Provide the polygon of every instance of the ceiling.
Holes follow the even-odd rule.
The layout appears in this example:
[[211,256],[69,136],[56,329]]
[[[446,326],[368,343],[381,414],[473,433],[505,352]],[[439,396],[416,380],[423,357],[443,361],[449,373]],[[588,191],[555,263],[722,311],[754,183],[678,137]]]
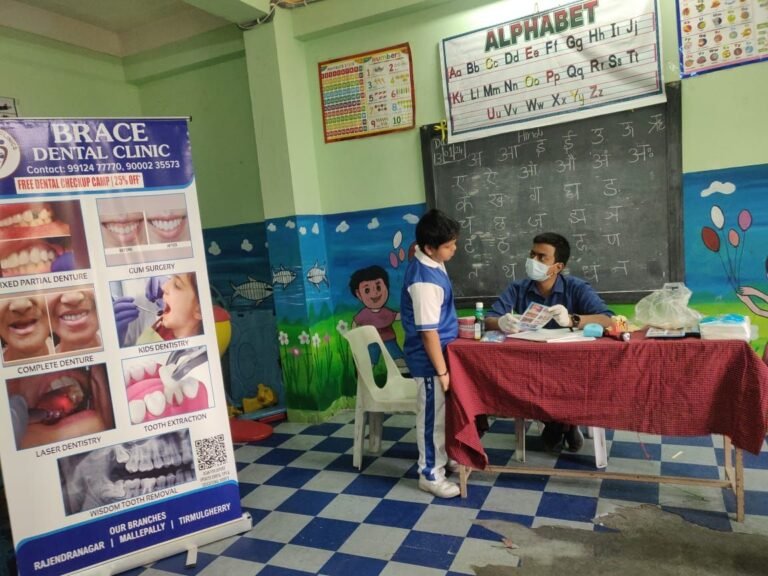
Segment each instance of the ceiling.
[[36,34],[99,52],[122,57],[176,42],[232,23],[197,8],[181,0],[0,0],[0,25]]
[[180,0],[17,0],[21,3],[87,23],[111,32],[122,33],[149,25],[154,21],[171,17],[179,17],[184,14],[201,11]]

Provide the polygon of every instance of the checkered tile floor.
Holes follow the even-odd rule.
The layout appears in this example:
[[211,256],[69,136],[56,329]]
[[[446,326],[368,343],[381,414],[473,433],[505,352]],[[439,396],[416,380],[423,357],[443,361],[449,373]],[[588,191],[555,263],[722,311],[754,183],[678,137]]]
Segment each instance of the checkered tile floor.
[[[196,568],[187,569],[181,554],[127,574],[146,576],[163,576],[173,574],[209,576],[299,576],[319,574],[333,576],[433,576],[474,574],[473,566],[517,564],[512,552],[500,544],[500,536],[474,523],[482,519],[502,519],[533,527],[555,524],[590,530],[601,529],[590,522],[593,517],[614,511],[617,507],[654,503],[693,522],[719,530],[768,534],[768,452],[765,445],[758,457],[746,453],[746,522],[734,522],[735,500],[731,493],[721,489],[615,481],[472,473],[467,499],[439,500],[417,489],[414,416],[394,415],[385,420],[383,450],[379,456],[365,455],[362,474],[352,468],[353,412],[343,412],[329,422],[317,425],[278,423],[272,436],[263,442],[235,446],[243,508],[252,514],[254,528],[248,533],[201,547]],[[607,431],[610,471],[713,477],[722,474],[723,452],[720,437],[682,438]],[[539,424],[532,424],[527,437],[527,461],[539,466],[593,468],[592,441],[587,439],[582,453],[555,456],[541,452]],[[482,440],[494,465],[512,461],[514,421],[495,420]]]

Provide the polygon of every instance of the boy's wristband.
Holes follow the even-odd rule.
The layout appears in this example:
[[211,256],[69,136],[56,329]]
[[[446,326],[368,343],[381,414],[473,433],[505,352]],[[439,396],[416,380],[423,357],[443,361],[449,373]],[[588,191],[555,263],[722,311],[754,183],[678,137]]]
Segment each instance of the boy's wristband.
[[441,377],[446,375],[448,374],[448,370],[446,368],[446,371],[441,374],[436,374],[437,377]]

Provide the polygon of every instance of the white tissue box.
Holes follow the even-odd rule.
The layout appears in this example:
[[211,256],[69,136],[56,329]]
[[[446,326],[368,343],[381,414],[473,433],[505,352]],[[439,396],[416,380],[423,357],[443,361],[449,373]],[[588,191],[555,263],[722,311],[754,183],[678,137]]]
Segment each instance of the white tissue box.
[[700,337],[703,339],[715,340],[716,339],[735,339],[749,342],[752,338],[751,322],[749,317],[737,314],[725,314],[727,315],[705,317],[700,320],[699,325]]

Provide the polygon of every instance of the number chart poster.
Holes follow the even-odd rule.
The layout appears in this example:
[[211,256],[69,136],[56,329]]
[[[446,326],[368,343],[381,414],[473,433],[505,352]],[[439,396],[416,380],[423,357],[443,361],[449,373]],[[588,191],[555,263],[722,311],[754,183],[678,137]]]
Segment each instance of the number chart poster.
[[678,32],[680,47],[681,76],[685,78],[698,74],[728,67],[760,61],[768,58],[768,0],[677,0]]
[[408,43],[388,48],[318,63],[322,105],[324,134],[326,143],[414,128],[415,118],[411,52]]
[[658,103],[665,101],[661,62],[660,26],[657,1],[588,0],[570,3],[513,20],[444,39],[439,44],[449,141],[462,141],[515,130],[528,129]]
[[186,120],[55,119],[31,120],[0,120],[0,452],[19,573],[24,576],[68,574],[119,561],[152,546],[169,543],[242,517],[212,312]]

